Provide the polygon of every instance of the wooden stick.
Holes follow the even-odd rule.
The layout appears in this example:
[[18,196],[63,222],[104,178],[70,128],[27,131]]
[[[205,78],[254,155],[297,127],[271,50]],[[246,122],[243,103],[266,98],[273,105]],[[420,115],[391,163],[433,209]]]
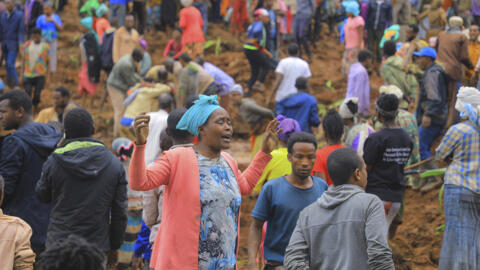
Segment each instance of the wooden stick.
[[404,170],[409,170],[416,167],[420,166],[429,162],[433,160],[434,158],[433,156],[429,158],[421,161],[417,163],[410,165],[404,168]]

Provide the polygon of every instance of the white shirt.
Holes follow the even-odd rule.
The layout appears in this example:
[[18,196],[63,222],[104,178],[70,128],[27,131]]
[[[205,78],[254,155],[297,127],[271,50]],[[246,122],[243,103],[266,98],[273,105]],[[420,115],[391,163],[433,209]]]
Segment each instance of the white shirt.
[[149,133],[147,139],[145,150],[145,163],[147,167],[151,163],[159,156],[161,152],[160,145],[160,135],[163,129],[167,128],[167,119],[169,114],[164,110],[161,110],[147,114],[150,116],[149,129]]
[[296,79],[299,77],[303,77],[308,78],[312,76],[308,63],[300,58],[296,57],[288,57],[281,60],[276,68],[275,72],[283,75],[283,78],[277,91],[275,99],[277,102],[293,94],[297,94],[297,90],[295,86]]

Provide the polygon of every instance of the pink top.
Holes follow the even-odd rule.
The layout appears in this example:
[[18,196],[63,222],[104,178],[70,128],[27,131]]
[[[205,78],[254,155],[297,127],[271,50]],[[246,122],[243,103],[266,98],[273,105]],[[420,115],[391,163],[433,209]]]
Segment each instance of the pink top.
[[346,23],[344,27],[345,37],[345,48],[348,49],[360,47],[364,48],[363,47],[363,39],[360,45],[359,42],[359,38],[358,27],[364,26],[366,24],[361,16],[357,16],[352,18],[348,18]]
[[[166,152],[146,169],[144,159],[145,145],[135,145],[129,169],[129,184],[132,189],[143,191],[150,190],[165,184],[163,202],[162,221],[154,243],[150,266],[156,270],[165,269],[198,269],[198,248],[199,242],[201,209],[200,204],[200,181],[197,157],[192,147],[182,147],[173,149]],[[244,173],[239,172],[237,162],[228,154],[224,152],[221,153],[234,173],[242,195],[248,195],[253,189],[272,156],[259,151]],[[237,232],[239,236],[240,223],[239,223]]]
[[189,6],[181,9],[179,17],[180,17],[179,22],[179,27],[183,29],[182,44],[185,45],[190,43],[201,42],[205,42],[202,28],[203,26],[203,20],[201,14],[199,10],[193,6]]
[[99,44],[102,44],[103,40],[104,32],[105,34],[106,30],[110,28],[110,24],[108,20],[107,19],[102,17],[103,18],[97,18],[96,23],[96,30],[98,37]]
[[180,44],[175,44],[175,40],[173,39],[171,39],[167,44],[163,54],[164,57],[167,57],[169,52],[171,51],[175,52],[175,56],[174,54],[173,58],[176,59],[183,53],[183,46],[180,42]]

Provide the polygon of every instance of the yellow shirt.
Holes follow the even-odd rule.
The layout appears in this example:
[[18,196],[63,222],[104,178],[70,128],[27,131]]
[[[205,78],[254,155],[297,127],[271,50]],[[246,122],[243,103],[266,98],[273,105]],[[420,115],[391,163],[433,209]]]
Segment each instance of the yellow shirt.
[[171,91],[170,87],[164,84],[156,84],[155,87],[145,87],[141,88],[135,98],[127,107],[124,114],[125,117],[134,118],[141,113],[144,112],[146,113],[158,110],[158,97],[163,93],[167,93]]
[[[476,39],[475,41],[471,41],[470,40],[468,49],[469,51],[469,57],[474,66],[475,65],[476,65],[480,55],[480,41],[479,43]],[[467,80],[471,79],[474,73],[474,69],[466,69],[465,72],[465,77]]]
[[289,174],[292,172],[291,163],[287,160],[288,151],[286,147],[281,147],[271,152],[272,158],[265,168],[256,185],[254,189],[255,193],[260,193],[263,186],[266,181],[284,176]]
[[[44,123],[42,124],[47,124],[50,122],[58,122],[62,123],[64,119],[58,119],[58,114],[55,110],[55,107],[50,107],[40,111],[40,112],[35,119],[35,122]],[[63,113],[63,117],[71,110],[78,107],[78,105],[74,103],[70,102],[66,107]]]

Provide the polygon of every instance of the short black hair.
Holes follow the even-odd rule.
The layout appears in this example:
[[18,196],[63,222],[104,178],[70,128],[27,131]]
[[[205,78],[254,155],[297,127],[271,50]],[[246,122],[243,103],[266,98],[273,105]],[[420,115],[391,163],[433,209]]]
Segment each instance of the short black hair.
[[330,139],[334,141],[340,141],[344,131],[344,123],[342,118],[338,112],[334,109],[330,109],[327,113],[323,120],[322,125],[322,127],[326,136]]
[[136,62],[140,62],[143,58],[144,57],[144,53],[142,49],[138,48],[135,48],[132,53],[132,57]]
[[292,56],[296,56],[297,55],[299,50],[299,46],[295,43],[290,43],[288,47],[288,54]]
[[358,103],[356,103],[351,100],[349,100],[346,104],[347,107],[352,114],[356,114],[358,111]]
[[32,113],[32,103],[31,99],[27,93],[25,91],[16,89],[12,90],[5,93],[0,96],[0,101],[7,100],[9,100],[9,107],[13,109],[13,110],[17,110],[21,108],[23,108],[26,113],[31,115]]
[[64,125],[65,135],[67,139],[73,139],[78,138],[91,137],[94,132],[94,122],[92,117],[90,113],[86,110],[82,108],[74,108],[68,112],[65,116],[64,121]]
[[306,90],[308,86],[308,79],[304,77],[299,77],[296,79],[295,86],[296,88],[300,90]]
[[396,43],[394,41],[390,40],[389,40],[384,43],[383,51],[386,56],[391,56],[395,55],[396,51]]
[[189,96],[184,102],[184,104],[183,104],[186,109],[188,109],[193,106],[195,101],[199,99],[199,97],[195,95],[196,96]]
[[300,143],[298,142],[305,143],[310,143],[314,145],[315,149],[317,148],[317,143],[316,139],[311,133],[303,132],[298,132],[296,133],[295,133],[291,136],[290,137],[287,142],[287,149],[289,154],[293,153],[293,148],[295,143]]
[[39,28],[35,27],[30,30],[30,35],[39,34],[41,34],[41,30]]
[[363,62],[369,59],[373,59],[373,56],[371,52],[367,50],[362,50],[358,53],[358,57],[357,57],[359,62]]
[[192,136],[188,131],[184,130],[180,130],[176,128],[177,125],[180,120],[187,110],[186,108],[177,108],[170,113],[167,119],[167,128],[169,135],[175,139],[176,140],[184,140],[189,138]]
[[163,129],[160,134],[160,147],[162,151],[167,151],[174,145],[174,141],[172,137],[167,134],[166,129]]
[[161,68],[163,69],[159,69],[157,73],[157,78],[159,82],[161,81],[163,82],[168,80],[168,70],[165,68]]
[[189,54],[187,53],[182,53],[179,58],[179,60],[181,60],[187,62],[187,63],[191,61],[192,60]]
[[62,97],[70,97],[70,93],[68,89],[66,87],[62,86],[58,87],[53,91],[58,92],[60,93]]
[[412,29],[413,32],[417,34],[419,32],[419,28],[418,24],[411,24],[408,26],[411,30]]
[[[397,96],[393,94],[382,94],[377,100],[376,105],[383,111],[390,112],[394,112],[398,110],[399,104],[399,100]],[[395,119],[395,116],[391,114],[386,114],[379,111],[379,114],[383,117],[385,121],[391,121]]]
[[159,107],[161,109],[167,109],[171,107],[174,101],[172,95],[169,93],[163,93],[158,97]]
[[101,250],[95,245],[88,242],[79,236],[72,234],[65,238],[54,242],[41,254],[37,262],[36,266],[43,270],[96,270],[105,269],[104,267],[106,258],[103,251]]
[[341,185],[348,184],[351,176],[356,169],[363,169],[363,163],[359,155],[354,149],[350,148],[341,148],[336,150],[329,155],[327,159],[327,170],[330,177],[335,186],[339,186]]
[[197,56],[195,60],[195,62],[201,66],[203,66],[205,62],[206,61],[202,58],[204,57],[198,56]]

